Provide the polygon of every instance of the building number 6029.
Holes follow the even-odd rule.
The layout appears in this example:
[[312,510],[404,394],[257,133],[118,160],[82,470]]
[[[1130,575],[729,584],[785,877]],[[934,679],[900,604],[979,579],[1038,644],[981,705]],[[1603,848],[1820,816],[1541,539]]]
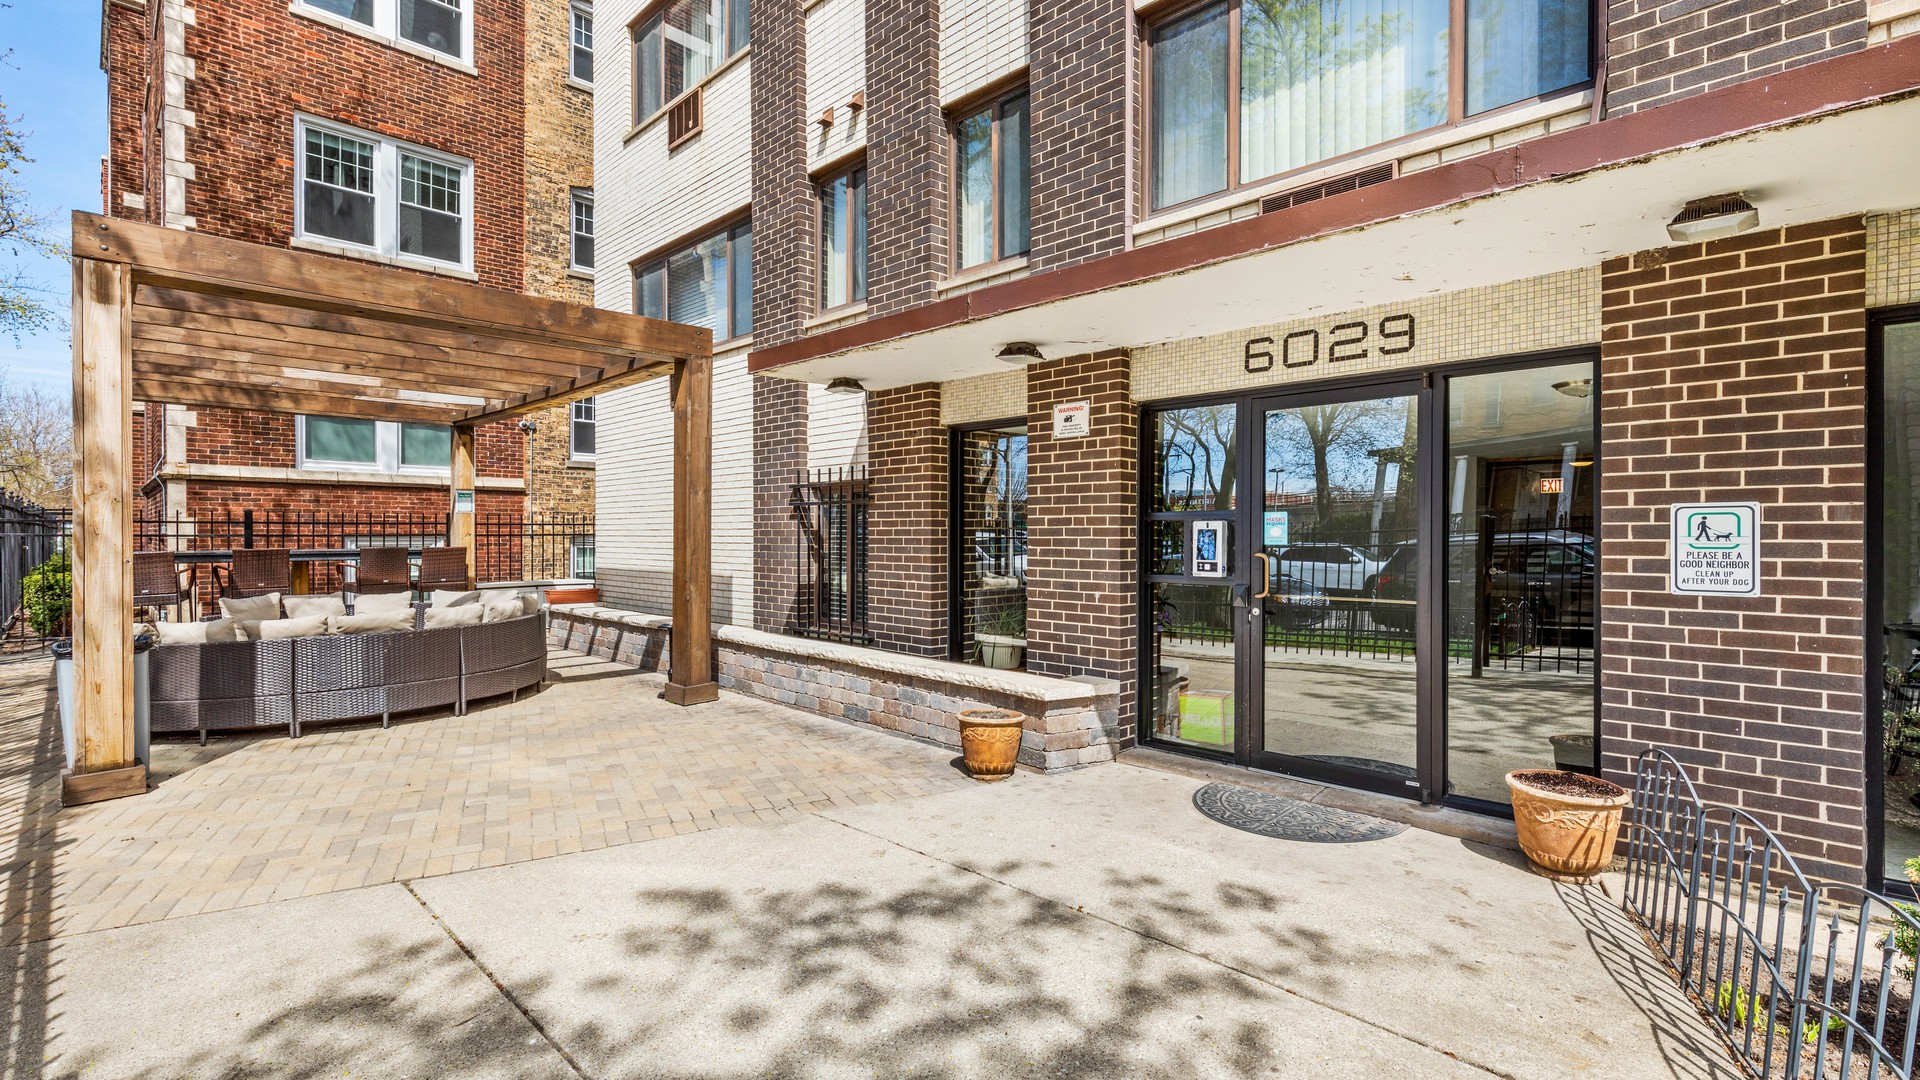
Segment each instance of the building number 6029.
[[[1407,354],[1416,347],[1416,323],[1411,313],[1383,316],[1376,325],[1356,320],[1335,325],[1323,334],[1318,328],[1293,331],[1278,339],[1266,336],[1249,339],[1245,345],[1245,370],[1249,373],[1272,371],[1277,356],[1280,365],[1288,369],[1309,367],[1318,363],[1324,358],[1333,362],[1363,360],[1376,350],[1383,356]],[[1380,345],[1367,345],[1370,333],[1378,337]]]

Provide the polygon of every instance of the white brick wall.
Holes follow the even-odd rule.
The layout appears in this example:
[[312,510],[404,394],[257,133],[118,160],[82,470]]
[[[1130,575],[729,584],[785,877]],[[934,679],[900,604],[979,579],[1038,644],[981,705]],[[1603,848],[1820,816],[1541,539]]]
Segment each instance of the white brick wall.
[[819,384],[809,386],[809,467],[814,469],[834,467],[864,466],[867,461],[866,395],[862,394],[830,394]]
[[[822,0],[807,11],[805,27],[807,46],[807,122],[810,169],[847,157],[866,145],[865,111],[846,108],[854,93],[864,89],[866,67],[865,0]],[[835,123],[825,128],[815,121],[831,108]]]
[[941,101],[948,105],[1027,65],[1028,8],[1026,0],[954,0],[942,6],[941,31]]
[[[599,396],[596,484],[596,574],[603,604],[660,614],[669,614],[672,559],[672,503],[673,421],[664,378]],[[717,356],[714,364],[712,553],[713,557],[713,618],[719,623],[752,625],[752,399],[744,349]]]

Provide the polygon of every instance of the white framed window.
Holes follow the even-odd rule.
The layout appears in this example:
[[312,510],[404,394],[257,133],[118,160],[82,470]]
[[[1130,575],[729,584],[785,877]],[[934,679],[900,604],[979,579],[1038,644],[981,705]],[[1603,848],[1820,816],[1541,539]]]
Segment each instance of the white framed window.
[[643,316],[708,327],[718,343],[752,333],[752,231],[750,218],[644,264],[635,269],[636,309]]
[[467,160],[303,115],[296,121],[296,237],[401,261],[472,269],[473,165]]
[[591,536],[571,538],[569,546],[569,564],[570,576],[577,579],[593,580],[595,576],[595,538]]
[[471,57],[471,20],[469,16],[470,0],[295,0],[295,10],[322,14],[342,23],[360,27],[374,35],[404,46],[414,47],[467,63]]
[[570,12],[570,56],[569,77],[576,81],[591,84],[593,80],[593,18],[591,6],[584,3],[573,3]]
[[570,256],[572,268],[590,271],[594,266],[594,197],[592,189],[571,189],[571,235]]
[[569,440],[570,458],[575,461],[593,461],[596,456],[596,398],[590,397],[572,403]]
[[299,467],[303,469],[397,473],[442,476],[450,474],[451,448],[451,428],[435,425],[321,416],[298,416],[296,422]]

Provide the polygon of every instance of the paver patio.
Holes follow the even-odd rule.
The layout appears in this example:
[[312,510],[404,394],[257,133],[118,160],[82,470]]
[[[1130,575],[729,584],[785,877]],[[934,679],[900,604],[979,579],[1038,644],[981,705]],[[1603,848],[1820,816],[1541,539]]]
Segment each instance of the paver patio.
[[[10,864],[7,922],[31,932],[0,951],[5,1075],[65,1077],[1162,1077],[1733,1078],[1731,1065],[1605,891],[1556,886],[1527,872],[1512,851],[1417,829],[1366,845],[1295,844],[1237,832],[1201,818],[1190,803],[1202,780],[1128,762],[986,786],[959,778],[948,751],[726,695],[718,706],[683,712],[654,701],[661,680],[563,656],[570,677],[522,703],[409,725],[169,749],[171,775],[146,798],[53,813],[40,782],[5,788]],[[28,668],[9,668],[0,707],[44,725]]]

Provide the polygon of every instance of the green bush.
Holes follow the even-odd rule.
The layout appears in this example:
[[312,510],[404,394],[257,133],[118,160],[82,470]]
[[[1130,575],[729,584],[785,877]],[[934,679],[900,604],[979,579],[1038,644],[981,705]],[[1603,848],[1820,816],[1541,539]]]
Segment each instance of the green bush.
[[22,607],[31,628],[43,637],[57,634],[65,624],[72,611],[72,578],[70,556],[64,552],[51,558],[25,576],[22,585]]

